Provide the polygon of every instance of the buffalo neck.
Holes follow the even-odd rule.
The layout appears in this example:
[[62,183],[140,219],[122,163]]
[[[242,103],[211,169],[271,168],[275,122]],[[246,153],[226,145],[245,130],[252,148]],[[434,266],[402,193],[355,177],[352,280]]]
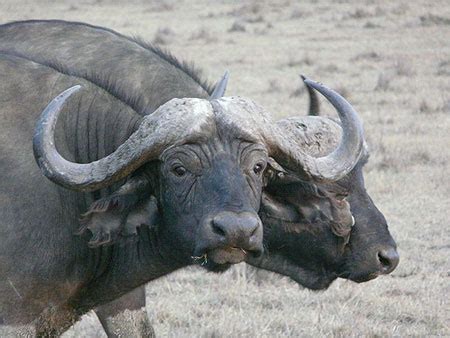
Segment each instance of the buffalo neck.
[[70,102],[67,108],[68,112],[57,128],[56,133],[56,140],[58,145],[62,145],[61,149],[58,149],[66,158],[77,163],[88,163],[104,157],[115,151],[120,145],[124,143],[135,130],[141,121],[142,117],[131,108],[111,95],[105,95],[99,87],[89,85],[77,99]]
[[172,245],[156,227],[143,226],[138,229],[137,236],[126,241],[92,250],[91,260],[93,269],[90,278],[75,297],[69,302],[79,311],[80,315],[97,306],[117,298],[138,287],[190,264],[190,260],[182,259],[185,255]]

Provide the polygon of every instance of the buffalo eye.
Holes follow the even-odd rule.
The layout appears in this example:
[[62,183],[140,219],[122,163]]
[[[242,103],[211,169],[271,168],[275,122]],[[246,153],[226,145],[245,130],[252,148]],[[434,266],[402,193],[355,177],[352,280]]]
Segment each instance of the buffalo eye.
[[180,165],[176,166],[172,169],[172,171],[176,176],[181,177],[185,175],[187,171],[186,168]]
[[262,163],[258,163],[253,167],[253,171],[256,175],[260,175],[265,168],[264,164]]

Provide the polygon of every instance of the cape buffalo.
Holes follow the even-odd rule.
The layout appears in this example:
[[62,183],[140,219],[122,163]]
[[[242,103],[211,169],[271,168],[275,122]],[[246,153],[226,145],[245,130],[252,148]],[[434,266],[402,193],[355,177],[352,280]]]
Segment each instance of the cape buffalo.
[[[188,77],[184,76],[183,72],[177,74],[177,81],[173,84],[173,79],[163,71],[153,59],[158,58],[161,64],[170,60],[170,64],[177,66],[177,60],[171,57],[165,59],[161,51],[140,41],[136,41],[106,29],[78,23],[68,23],[60,21],[30,21],[3,25],[0,32],[1,46],[8,47],[13,53],[27,53],[45,62],[48,57],[47,46],[58,47],[52,49],[52,58],[59,63],[63,61],[70,64],[72,71],[78,74],[88,74],[95,78],[95,73],[86,71],[93,63],[96,70],[109,71],[122,75],[120,82],[114,81],[106,81],[109,87],[125,95],[131,96],[120,88],[131,87],[135,93],[141,93],[129,99],[134,104],[135,110],[142,114],[153,111],[159,104],[161,98],[167,101],[176,90],[180,90],[179,96],[184,96],[183,92],[188,93],[192,96],[206,97],[210,87],[200,80],[196,73],[189,70],[175,67],[175,71],[183,70]],[[153,92],[150,87],[154,81],[151,72],[145,73],[148,69],[158,74],[160,81],[169,85],[158,88],[160,92],[152,97],[153,102],[159,102],[151,108],[148,99]],[[331,206],[335,205],[330,198],[321,198],[321,203],[316,203],[320,210],[329,210]],[[327,234],[334,238],[329,225],[334,222],[323,222],[324,238]],[[325,248],[316,230],[315,242],[319,244],[316,249]],[[311,106],[315,107],[317,100],[314,94]],[[98,51],[107,58],[98,58]],[[166,88],[171,88],[166,96],[159,93],[167,93]],[[351,236],[351,242],[355,242],[355,236]],[[311,287],[319,288],[321,283]],[[303,208],[307,207],[308,203],[304,202]],[[192,80],[196,81],[196,85],[192,85]],[[262,204],[267,204],[265,197]],[[298,257],[302,257],[301,253],[297,252]],[[322,259],[323,255],[315,255]],[[332,250],[328,253],[333,256]],[[345,210],[340,213],[345,215]],[[360,248],[363,253],[365,248]],[[292,270],[287,272],[292,275]]]
[[[333,155],[316,159],[304,153],[278,131],[262,108],[245,99],[231,98],[216,100],[186,99],[172,100],[144,118],[132,108],[133,100],[111,85],[112,80],[97,73],[83,76],[55,60],[41,60],[1,48],[0,67],[8,81],[1,84],[2,151],[1,166],[2,220],[0,243],[0,294],[2,301],[0,314],[3,324],[25,322],[40,316],[36,321],[38,335],[60,333],[83,313],[91,308],[115,298],[148,281],[192,262],[191,256],[208,257],[218,264],[234,263],[242,260],[248,251],[260,252],[261,226],[257,216],[263,179],[269,156],[273,157],[284,167],[304,177],[311,177],[321,180],[335,180],[346,174],[358,159],[362,143],[360,123],[353,112],[348,110],[341,98],[325,88],[320,89],[338,109],[344,122],[349,120],[350,128]],[[102,231],[117,222],[124,235],[137,233],[137,241],[92,249],[86,246],[86,235],[79,238],[72,236],[79,226],[78,220],[80,213],[94,234],[94,245],[108,240],[108,232]],[[83,91],[67,100],[79,87],[72,87],[56,98],[47,106],[34,129],[38,114],[52,95],[74,84],[83,84]],[[56,184],[43,179],[33,162],[30,137],[35,129],[34,154],[42,172]],[[184,72],[180,64],[169,63],[172,67],[167,71]],[[156,228],[138,226],[150,222],[164,225]],[[336,155],[354,158],[339,164]],[[115,193],[109,194],[114,182],[119,186]],[[93,193],[72,192],[57,186]],[[59,112],[64,105],[65,114],[58,120]],[[341,170],[329,170],[336,165]]]

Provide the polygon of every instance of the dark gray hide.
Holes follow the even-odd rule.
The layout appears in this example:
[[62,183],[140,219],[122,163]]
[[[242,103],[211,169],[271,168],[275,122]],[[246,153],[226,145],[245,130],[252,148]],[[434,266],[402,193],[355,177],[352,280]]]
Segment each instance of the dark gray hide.
[[0,51],[28,58],[38,63],[55,67],[64,73],[77,77],[82,77],[103,87],[123,101],[141,115],[151,113],[164,103],[173,98],[191,97],[206,98],[212,93],[213,87],[201,78],[196,69],[186,63],[180,62],[169,53],[138,39],[132,39],[106,28],[93,26],[88,24],[55,20],[32,20],[9,23],[0,26]]
[[[26,21],[4,25],[4,38],[0,37],[0,41],[10,53],[28,57],[37,62],[51,65],[61,71],[86,78],[105,88],[114,95],[126,100],[129,105],[142,114],[154,110],[156,106],[153,102],[162,103],[173,97],[198,97],[198,90],[192,90],[193,83],[186,80],[187,75],[197,79],[194,83],[205,88],[195,73],[185,66],[181,67],[179,62],[169,55],[161,57],[164,53],[140,41],[132,41],[133,48],[127,51],[127,43],[131,39],[109,30],[85,24],[51,20],[52,21]],[[340,178],[354,166],[361,151],[362,127],[357,115],[350,106],[335,102],[339,106],[347,106],[348,110],[342,110],[339,114],[346,131],[337,149],[328,156],[318,159],[311,157],[300,149],[297,153],[293,152],[291,142],[278,133],[277,129],[266,126],[263,131],[259,125],[251,126],[254,134],[259,134],[265,143],[271,143],[270,150],[286,168],[294,171],[297,175],[318,181],[334,181]],[[141,97],[151,95],[146,92],[156,86],[163,92],[151,101]],[[159,65],[153,70],[144,59],[149,52],[158,58],[154,61]],[[97,46],[103,34],[105,34],[105,52]],[[164,94],[174,81],[176,95]],[[176,73],[176,77],[165,74],[165,69]],[[129,62],[113,62],[122,59]],[[329,91],[330,98],[336,96]],[[137,68],[134,60],[139,60]],[[188,86],[183,94],[184,85]],[[130,61],[127,54],[131,54]],[[174,70],[168,66],[178,68]],[[142,100],[143,104],[136,104]],[[145,70],[149,73],[144,75]],[[101,54],[102,58],[97,57]]]

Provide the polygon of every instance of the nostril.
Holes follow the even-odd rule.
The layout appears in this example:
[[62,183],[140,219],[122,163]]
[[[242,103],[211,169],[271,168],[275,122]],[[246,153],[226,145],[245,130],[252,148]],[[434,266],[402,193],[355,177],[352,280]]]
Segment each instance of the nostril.
[[222,227],[218,224],[214,222],[212,222],[212,229],[214,233],[222,237],[226,237],[226,234]]
[[388,268],[391,266],[391,262],[388,258],[384,257],[382,253],[380,251],[378,254],[378,259],[382,266]]
[[378,251],[378,260],[380,263],[383,271],[382,272],[386,274],[390,273],[391,272],[395,269],[399,262],[399,258],[398,254],[396,250],[392,248],[388,249]]

